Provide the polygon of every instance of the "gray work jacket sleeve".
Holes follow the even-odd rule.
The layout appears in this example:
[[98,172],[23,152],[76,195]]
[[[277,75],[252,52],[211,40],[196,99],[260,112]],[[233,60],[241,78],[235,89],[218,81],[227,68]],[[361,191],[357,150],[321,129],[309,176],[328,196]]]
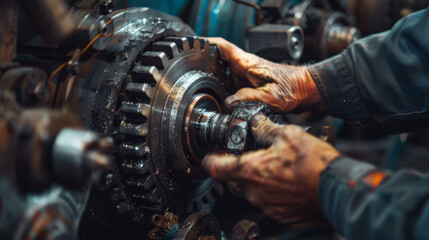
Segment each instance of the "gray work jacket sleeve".
[[377,240],[381,239],[398,240],[429,239],[429,176],[410,170],[401,170],[397,172],[379,171],[372,165],[364,163],[343,156],[333,160],[321,174],[319,188],[319,204],[326,217],[338,232],[342,234],[348,240]]
[[[330,114],[363,124],[377,123],[387,131],[394,132],[414,130],[429,126],[429,8],[403,18],[390,31],[365,38],[352,45],[341,54],[309,67],[310,72],[314,79],[327,109]],[[356,161],[343,156],[330,163],[320,176],[319,193],[319,204],[325,215],[335,228],[349,240],[358,239],[429,239],[429,174],[424,175],[407,170],[392,172],[378,170],[372,165]]]
[[310,73],[315,81],[322,99],[326,106],[328,113],[341,118],[364,125],[376,123],[388,132],[402,132],[429,127],[429,13],[429,8],[403,18],[389,31],[362,39],[353,44],[340,54],[321,62],[308,67]]

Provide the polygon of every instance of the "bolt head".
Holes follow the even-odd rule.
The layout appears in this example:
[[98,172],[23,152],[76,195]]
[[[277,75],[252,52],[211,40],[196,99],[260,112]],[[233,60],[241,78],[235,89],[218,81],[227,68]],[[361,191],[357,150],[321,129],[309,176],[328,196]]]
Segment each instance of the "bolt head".
[[116,4],[115,3],[113,0],[101,0],[100,3],[100,13],[104,15],[106,15],[112,12]]

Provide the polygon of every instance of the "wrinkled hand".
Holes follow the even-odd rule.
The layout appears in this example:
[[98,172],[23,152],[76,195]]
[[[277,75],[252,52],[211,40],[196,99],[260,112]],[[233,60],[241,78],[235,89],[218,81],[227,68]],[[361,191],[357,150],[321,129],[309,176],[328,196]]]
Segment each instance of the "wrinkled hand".
[[231,66],[231,70],[235,87],[240,88],[236,93],[225,100],[227,106],[232,109],[241,101],[261,101],[267,103],[275,112],[285,112],[323,109],[323,106],[317,88],[310,74],[305,66],[290,66],[271,62],[255,55],[244,51],[233,44],[222,38],[207,38],[211,44],[215,44],[219,47],[221,58]]
[[315,215],[320,214],[318,206],[318,195],[319,175],[332,160],[340,155],[336,149],[328,144],[307,133],[298,126],[294,125],[277,125],[263,115],[259,114],[254,116],[251,121],[251,129],[256,141],[271,147],[265,149],[246,153],[238,157],[232,154],[218,153],[210,154],[205,157],[202,164],[215,180],[236,181],[240,189],[251,203],[261,208],[266,215],[282,223],[289,223],[306,220]]

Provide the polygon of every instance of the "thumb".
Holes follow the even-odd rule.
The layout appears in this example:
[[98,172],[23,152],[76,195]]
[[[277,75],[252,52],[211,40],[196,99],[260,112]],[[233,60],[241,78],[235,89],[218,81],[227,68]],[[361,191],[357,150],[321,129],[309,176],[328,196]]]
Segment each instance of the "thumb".
[[267,103],[267,99],[270,99],[269,93],[268,95],[265,91],[257,90],[259,89],[247,88],[242,88],[239,90],[234,94],[230,96],[225,99],[225,103],[230,109],[234,109],[239,103],[243,101],[246,102],[256,102],[258,101]]
[[202,162],[202,167],[208,172],[209,172],[213,179],[224,181],[237,181],[241,179],[240,174],[240,169],[239,158],[233,154],[229,154],[225,152],[220,153],[210,153],[205,156]]
[[250,124],[252,133],[256,141],[261,144],[265,146],[269,146],[273,144],[280,134],[282,129],[282,127],[271,121],[268,117],[261,113],[258,113],[253,116],[250,120]]

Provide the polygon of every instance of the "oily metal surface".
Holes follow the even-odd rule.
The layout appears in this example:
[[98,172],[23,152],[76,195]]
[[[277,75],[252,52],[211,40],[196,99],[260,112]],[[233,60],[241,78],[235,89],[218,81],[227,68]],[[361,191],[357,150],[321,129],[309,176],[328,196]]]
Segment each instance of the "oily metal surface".
[[[211,179],[190,177],[185,167],[179,169],[177,165],[187,164],[177,142],[182,139],[165,138],[171,131],[178,136],[181,129],[179,116],[191,93],[206,89],[211,93],[216,91],[221,84],[219,80],[222,74],[218,64],[217,52],[209,46],[207,42],[189,37],[177,37],[194,35],[192,29],[177,18],[146,8],[130,8],[125,11],[116,11],[106,16],[114,20],[114,29],[118,29],[103,50],[94,49],[89,51],[75,64],[71,65],[66,72],[58,89],[54,105],[80,113],[84,126],[96,130],[102,134],[114,137],[116,146],[115,167],[106,177],[105,190],[92,189],[87,211],[87,215],[104,225],[118,228],[130,226],[137,231],[143,227],[152,227],[150,220],[152,215],[169,211],[181,216],[200,209],[209,209],[213,204],[212,200],[222,190]],[[181,101],[176,100],[173,90],[182,89],[175,84],[179,79],[181,85],[188,77],[199,80],[187,86]],[[162,125],[163,112],[169,119],[167,124]],[[121,213],[114,218],[105,218],[116,213]],[[176,111],[176,118],[169,117]],[[113,205],[105,199],[109,197]]]
[[118,168],[117,173],[108,176],[109,188],[112,198],[120,213],[129,214],[136,220],[140,222],[146,222],[152,214],[162,213],[166,211],[182,216],[202,209],[208,211],[214,203],[213,198],[220,194],[221,187],[205,174],[200,167],[189,163],[189,157],[184,151],[186,147],[181,140],[186,130],[184,126],[187,107],[191,102],[194,95],[201,93],[209,93],[222,102],[225,96],[223,85],[220,80],[223,76],[222,69],[218,62],[217,49],[211,47],[207,41],[193,37],[173,37],[169,36],[157,41],[141,53],[133,67],[129,76],[124,84],[123,95],[120,99],[119,110],[120,114],[118,124],[116,137],[119,151],[116,160]]

